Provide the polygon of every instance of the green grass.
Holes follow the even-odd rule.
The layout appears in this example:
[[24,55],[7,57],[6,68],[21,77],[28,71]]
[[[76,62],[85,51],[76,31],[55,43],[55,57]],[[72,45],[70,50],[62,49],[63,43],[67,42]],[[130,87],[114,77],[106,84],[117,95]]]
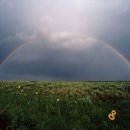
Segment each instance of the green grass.
[[[124,81],[116,82],[95,82],[97,81],[89,82],[76,82],[58,81],[54,82],[44,81],[0,81],[0,128],[4,127],[4,126],[8,128],[8,130],[130,130],[130,82],[128,81],[122,82]],[[117,111],[116,119],[113,121],[109,120],[108,115],[113,109]]]

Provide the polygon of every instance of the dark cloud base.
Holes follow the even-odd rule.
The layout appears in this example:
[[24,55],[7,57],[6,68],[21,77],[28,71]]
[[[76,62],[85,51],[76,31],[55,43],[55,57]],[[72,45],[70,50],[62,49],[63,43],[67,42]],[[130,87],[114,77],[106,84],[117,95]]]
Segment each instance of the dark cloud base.
[[8,60],[4,65],[1,70],[0,78],[3,79],[26,79],[33,80],[37,79],[46,80],[127,80],[129,79],[130,69],[128,65],[119,57],[111,50],[107,48],[101,44],[92,45],[89,49],[84,47],[81,50],[76,48],[68,48],[60,47],[58,46],[54,48],[48,44],[36,43],[38,44],[34,44],[26,45],[11,56]]

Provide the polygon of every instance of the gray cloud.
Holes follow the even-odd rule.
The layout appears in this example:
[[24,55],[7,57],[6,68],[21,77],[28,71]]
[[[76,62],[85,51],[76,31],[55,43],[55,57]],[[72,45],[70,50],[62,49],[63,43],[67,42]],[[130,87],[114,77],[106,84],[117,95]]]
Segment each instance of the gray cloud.
[[[20,79],[18,78],[33,79],[57,79],[78,80],[86,80],[84,79],[93,80],[104,80],[111,79],[109,80],[124,79],[128,79],[128,77],[130,70],[128,65],[112,50],[99,41],[91,37],[87,37],[83,35],[73,34],[65,32],[54,34],[43,33],[39,34],[39,32],[38,32],[29,37],[28,38],[27,44],[26,44],[21,48],[14,53],[8,60],[1,69],[2,75],[0,75],[1,79],[5,74],[9,76],[6,78]],[[14,68],[16,69],[11,69]]]
[[[129,41],[130,29],[129,22],[130,24],[130,7],[129,9],[130,1],[128,0],[125,1],[121,0],[111,0],[107,1],[101,0],[98,1],[94,0],[71,0],[73,1],[66,0],[37,0],[39,1],[31,0],[26,1],[24,0],[20,1],[14,0],[13,2],[10,0],[0,0],[0,62],[3,62],[6,58],[6,61],[1,65],[0,70],[0,79],[70,79],[107,80],[118,80],[129,79],[130,73],[130,68],[126,62],[116,53],[111,48],[107,47],[104,43],[108,44],[114,48],[127,58],[126,59],[130,61],[130,45]],[[10,56],[7,60],[8,54]]]
[[[86,23],[86,28],[83,30],[87,33],[101,40],[106,42],[111,45],[119,51],[126,57],[127,57],[130,62],[130,52],[129,54],[130,42],[129,44],[130,39],[129,34],[130,36],[130,25],[129,27],[130,19],[130,1],[128,0],[122,1],[124,0],[117,0],[111,1],[113,0],[105,1],[104,0],[96,1],[92,0],[91,3],[89,0],[88,2],[88,6],[90,6],[86,9],[86,13],[84,13],[84,19]],[[88,13],[87,17],[86,15]],[[89,8],[90,7],[92,8]]]

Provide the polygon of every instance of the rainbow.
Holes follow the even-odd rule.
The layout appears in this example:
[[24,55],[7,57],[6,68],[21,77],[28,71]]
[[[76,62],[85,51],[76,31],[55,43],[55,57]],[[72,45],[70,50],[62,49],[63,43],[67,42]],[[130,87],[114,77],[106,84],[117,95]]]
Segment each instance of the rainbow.
[[113,47],[111,45],[107,44],[104,45],[109,48],[117,55],[130,67],[130,61],[121,53]]
[[[120,57],[120,59],[124,61],[128,66],[129,68],[130,66],[130,61],[121,53],[116,49],[109,44],[104,42],[100,40],[97,41],[99,41],[103,44],[108,48],[112,50],[116,55]],[[0,62],[0,67],[2,67],[6,62],[14,53],[25,45],[28,45],[26,44],[19,44],[19,45],[12,49]]]
[[119,59],[122,59],[130,68],[130,61],[119,51],[109,44],[105,42],[101,41],[100,40],[101,43],[105,45],[105,46],[111,50],[119,57],[121,58]]
[[1,67],[5,64],[3,63],[7,63],[6,62],[11,56],[12,55],[19,49],[22,47],[23,47],[24,44],[18,44],[20,45],[15,45],[12,49],[8,50],[9,51],[5,54],[4,55],[0,60],[0,67]]

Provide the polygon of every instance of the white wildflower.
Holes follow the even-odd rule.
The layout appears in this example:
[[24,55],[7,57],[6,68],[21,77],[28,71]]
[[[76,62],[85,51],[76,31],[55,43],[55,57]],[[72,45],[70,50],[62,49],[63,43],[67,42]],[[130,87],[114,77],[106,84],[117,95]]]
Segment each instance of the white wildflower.
[[18,86],[18,89],[22,88],[20,87],[22,86]]
[[38,92],[36,92],[36,95],[38,95]]
[[57,99],[57,102],[61,101],[59,100],[61,99]]

